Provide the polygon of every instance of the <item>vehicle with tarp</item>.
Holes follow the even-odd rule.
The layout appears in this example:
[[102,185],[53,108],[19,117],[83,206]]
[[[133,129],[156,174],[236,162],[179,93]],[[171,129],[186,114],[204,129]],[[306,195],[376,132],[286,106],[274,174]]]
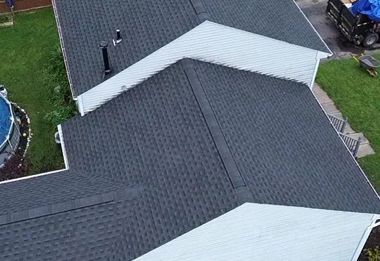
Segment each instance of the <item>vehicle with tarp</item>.
[[329,0],[326,11],[328,15],[333,21],[344,36],[350,41],[357,45],[362,45],[368,48],[379,47],[380,31],[380,0],[360,0],[352,2],[353,3],[341,0]]

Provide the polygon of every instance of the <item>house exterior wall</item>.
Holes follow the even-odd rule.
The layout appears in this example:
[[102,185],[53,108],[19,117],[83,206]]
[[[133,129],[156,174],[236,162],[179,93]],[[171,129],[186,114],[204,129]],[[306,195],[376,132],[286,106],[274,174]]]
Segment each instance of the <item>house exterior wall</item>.
[[91,89],[78,97],[78,106],[82,115],[94,110],[109,100],[140,83],[146,79],[181,59],[189,58],[222,65],[248,71],[260,73],[266,75],[298,81],[311,86],[313,82],[317,65],[320,59],[329,55],[325,53],[266,37],[207,21],[192,30],[116,75]]

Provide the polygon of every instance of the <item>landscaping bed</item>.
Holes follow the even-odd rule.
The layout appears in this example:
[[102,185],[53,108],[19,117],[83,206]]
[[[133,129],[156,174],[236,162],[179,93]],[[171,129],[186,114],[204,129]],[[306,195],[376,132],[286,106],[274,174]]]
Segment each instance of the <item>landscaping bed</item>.
[[[348,117],[351,127],[358,132],[363,132],[368,139],[377,154],[359,159],[359,163],[377,190],[380,191],[380,76],[376,78],[370,76],[364,69],[360,68],[358,62],[353,59],[344,59],[342,60],[334,60],[320,65],[319,71],[317,77],[317,82],[327,93],[331,97],[338,108],[342,112],[344,116]],[[380,59],[380,53],[374,56]]]
[[373,261],[380,261],[380,226],[376,226],[378,227],[373,228],[364,247],[362,252],[358,260],[361,261],[368,261],[366,260]]
[[73,116],[75,109],[72,101],[61,52],[59,46],[59,39],[54,16],[51,7],[33,12],[16,14],[16,24],[12,27],[0,28],[0,40],[1,44],[0,61],[0,83],[5,85],[9,93],[9,99],[16,103],[26,111],[30,119],[33,136],[26,154],[27,170],[25,174],[35,174],[64,168],[64,162],[60,146],[55,143],[54,134],[57,130],[56,125]]
[[5,27],[12,26],[14,24],[13,17],[9,14],[0,14],[0,29],[1,27]]

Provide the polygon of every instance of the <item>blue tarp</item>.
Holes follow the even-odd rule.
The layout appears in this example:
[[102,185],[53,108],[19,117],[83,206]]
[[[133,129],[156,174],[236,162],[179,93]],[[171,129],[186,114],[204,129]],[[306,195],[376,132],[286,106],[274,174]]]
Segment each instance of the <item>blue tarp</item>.
[[9,105],[4,99],[5,98],[0,97],[0,146],[6,139],[11,127],[12,122],[11,121],[11,113]]
[[368,16],[371,20],[378,22],[380,22],[380,0],[360,0],[356,2],[355,2],[352,7],[351,9],[352,13],[356,15],[359,14],[364,14]]

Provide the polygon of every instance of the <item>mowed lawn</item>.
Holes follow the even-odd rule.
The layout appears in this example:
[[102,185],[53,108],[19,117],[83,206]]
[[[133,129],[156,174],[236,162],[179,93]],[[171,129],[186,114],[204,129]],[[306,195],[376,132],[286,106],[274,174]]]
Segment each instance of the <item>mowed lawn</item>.
[[[370,142],[376,153],[377,154],[361,158],[359,162],[369,178],[379,192],[380,190],[380,76],[376,78],[371,77],[364,69],[360,68],[358,63],[353,59],[347,59],[345,60],[334,60],[321,65],[317,77],[317,81],[333,100],[342,113],[349,118],[349,122],[354,129],[359,132],[363,132]],[[380,59],[380,53],[374,56]]]
[[6,84],[9,94],[9,99],[17,104],[26,110],[31,120],[31,125],[33,136],[27,155],[27,160],[30,167],[28,174],[34,174],[59,169],[64,166],[63,159],[60,147],[54,143],[54,135],[57,127],[43,117],[54,109],[51,101],[51,97],[54,93],[54,89],[57,85],[54,79],[48,69],[50,55],[59,43],[59,39],[52,9],[51,8],[29,13],[16,14],[16,27],[0,28],[0,83]]

